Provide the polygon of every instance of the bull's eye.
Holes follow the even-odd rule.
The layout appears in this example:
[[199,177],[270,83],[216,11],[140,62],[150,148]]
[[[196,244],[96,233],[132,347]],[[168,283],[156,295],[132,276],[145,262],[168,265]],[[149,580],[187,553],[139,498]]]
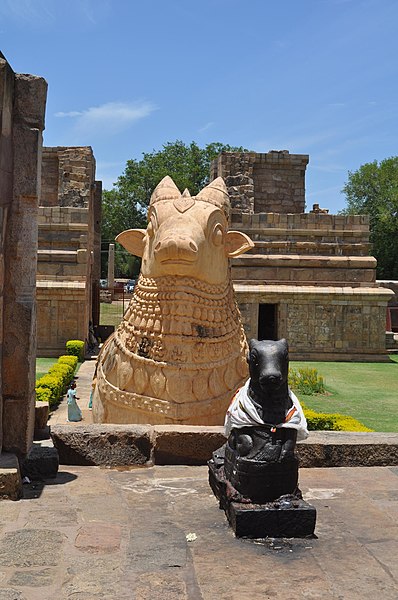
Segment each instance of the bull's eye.
[[220,246],[223,244],[224,240],[224,229],[221,224],[218,223],[214,228],[212,234],[211,239],[214,245],[216,246]]
[[147,235],[151,238],[152,238],[154,234],[154,230],[152,222],[151,221],[148,223],[147,230]]
[[156,221],[156,216],[152,213],[150,217],[150,220],[147,227],[147,233],[150,238],[151,238],[154,236],[156,229],[157,222]]

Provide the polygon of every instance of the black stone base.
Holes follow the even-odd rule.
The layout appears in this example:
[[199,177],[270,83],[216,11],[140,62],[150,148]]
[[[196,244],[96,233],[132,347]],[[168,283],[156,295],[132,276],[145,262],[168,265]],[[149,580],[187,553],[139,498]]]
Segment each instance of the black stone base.
[[230,487],[223,475],[223,468],[217,469],[212,459],[208,464],[209,468],[209,483],[220,504],[220,508],[224,510],[236,537],[258,538],[273,537],[292,537],[301,538],[310,536],[314,534],[316,519],[316,509],[312,506],[297,496],[291,495],[282,496],[274,501],[261,504],[256,504],[240,502],[235,502],[231,493]]
[[49,478],[54,478],[57,476],[59,465],[58,451],[54,447],[37,446],[33,446],[26,457],[20,462],[21,473],[22,477],[27,477],[33,481],[38,481]]

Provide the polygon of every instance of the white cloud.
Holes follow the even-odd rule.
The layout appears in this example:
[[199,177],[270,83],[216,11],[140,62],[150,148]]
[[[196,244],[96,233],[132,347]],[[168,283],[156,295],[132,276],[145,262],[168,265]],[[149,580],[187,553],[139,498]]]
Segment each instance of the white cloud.
[[17,21],[25,21],[37,23],[49,23],[55,21],[55,14],[51,5],[47,0],[4,0],[0,5],[0,14],[7,18]]
[[74,117],[79,116],[83,114],[81,111],[77,111],[63,112],[62,111],[55,113],[56,118],[57,117]]
[[53,26],[58,21],[62,20],[66,10],[70,18],[86,21],[92,26],[96,26],[100,22],[104,21],[112,9],[110,0],[78,0],[74,2],[63,3],[52,0],[0,0],[0,16],[21,23],[27,22],[31,25],[46,28]]
[[214,126],[214,122],[208,122],[202,127],[198,129],[198,132],[202,133],[206,131],[212,127]]
[[56,117],[76,119],[74,125],[75,133],[82,135],[88,134],[92,135],[99,133],[109,135],[120,132],[135,122],[148,116],[157,108],[153,103],[146,101],[138,102],[110,102],[81,111],[71,111],[65,112],[61,111],[54,114]]

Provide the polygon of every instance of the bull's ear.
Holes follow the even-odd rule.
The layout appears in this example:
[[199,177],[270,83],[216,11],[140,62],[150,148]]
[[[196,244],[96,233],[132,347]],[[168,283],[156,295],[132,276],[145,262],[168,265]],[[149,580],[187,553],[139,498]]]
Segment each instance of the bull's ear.
[[143,256],[144,246],[144,238],[146,234],[146,230],[142,229],[131,229],[122,232],[115,237],[116,241],[122,245],[128,252],[134,255],[141,257]]
[[240,255],[254,247],[253,241],[245,234],[241,232],[231,230],[227,232],[225,242],[225,250],[228,257],[236,257]]

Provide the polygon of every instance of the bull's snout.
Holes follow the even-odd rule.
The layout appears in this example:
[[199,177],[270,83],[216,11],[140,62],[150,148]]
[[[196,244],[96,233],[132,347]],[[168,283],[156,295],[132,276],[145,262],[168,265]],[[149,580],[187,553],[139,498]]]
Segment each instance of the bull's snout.
[[260,387],[265,388],[272,386],[276,386],[274,387],[281,385],[283,382],[283,377],[281,373],[275,372],[273,373],[263,373],[259,378]]
[[157,242],[154,248],[155,258],[161,262],[188,262],[192,263],[196,261],[198,254],[198,247],[193,240],[183,236],[173,235],[175,236],[169,236],[162,239]]

